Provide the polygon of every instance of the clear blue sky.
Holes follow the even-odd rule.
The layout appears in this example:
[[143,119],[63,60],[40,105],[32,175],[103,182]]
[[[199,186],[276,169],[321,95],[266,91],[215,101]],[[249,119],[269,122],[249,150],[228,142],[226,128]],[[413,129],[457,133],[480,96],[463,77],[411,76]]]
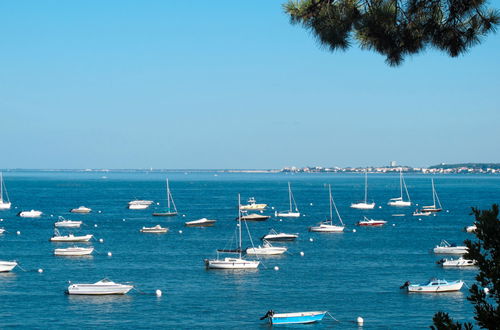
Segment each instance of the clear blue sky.
[[[391,160],[414,166],[461,162],[500,162],[500,34],[490,35],[467,55],[454,59],[433,50],[408,59],[400,68],[387,67],[381,55],[353,47],[346,52],[331,53],[321,48],[311,35],[300,26],[291,26],[280,5],[286,0],[222,1],[189,0],[167,1],[4,1],[0,2],[0,168],[279,168],[292,165],[357,166],[386,164]],[[493,1],[491,5],[500,9],[500,1]]]

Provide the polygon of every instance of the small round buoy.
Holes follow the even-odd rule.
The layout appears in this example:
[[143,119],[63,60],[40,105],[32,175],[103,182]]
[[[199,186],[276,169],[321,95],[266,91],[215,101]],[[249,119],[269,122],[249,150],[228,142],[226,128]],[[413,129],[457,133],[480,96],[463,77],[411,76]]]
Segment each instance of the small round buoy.
[[379,206],[379,209],[383,208],[381,207],[383,206]]
[[102,239],[99,239],[99,242],[102,243],[104,242],[104,239],[100,238]]
[[43,273],[43,269],[39,268],[41,269],[38,269],[38,273]]
[[183,214],[182,217],[185,217],[187,215]]
[[397,226],[395,225],[397,224],[392,224],[393,227]]
[[361,316],[358,316],[357,319],[357,323],[359,326],[363,326],[364,320]]
[[123,219],[123,222],[127,221],[125,220],[127,219]]
[[304,256],[304,252],[302,250],[300,253],[301,256]]
[[155,293],[157,297],[161,297],[162,295],[162,291],[158,289],[155,291]]
[[99,209],[98,213],[102,213],[101,209],[100,211]]
[[184,232],[181,230],[179,230],[179,233],[182,234]]
[[275,271],[278,271],[279,269],[278,265],[277,267],[276,265],[274,268]]
[[282,222],[282,219],[279,219],[280,222]]
[[112,255],[112,253],[111,252],[107,252],[107,256],[111,257]]
[[96,224],[94,224],[94,227],[97,228],[99,226]]
[[356,229],[353,229],[352,232],[355,233],[356,231]]
[[53,217],[53,214],[51,214],[50,217]]
[[488,288],[484,288],[483,290],[486,295],[490,294],[489,293],[489,289]]
[[310,206],[313,206],[313,203],[310,203]]
[[16,234],[19,235],[22,233],[19,231],[17,231]]
[[159,201],[158,203],[157,201],[156,205],[160,205]]
[[422,221],[422,219],[420,218],[417,220]]
[[312,242],[315,240],[312,238],[310,238],[309,241]]
[[446,210],[446,213],[449,213],[449,210]]
[[0,221],[3,221],[3,219],[0,219]]

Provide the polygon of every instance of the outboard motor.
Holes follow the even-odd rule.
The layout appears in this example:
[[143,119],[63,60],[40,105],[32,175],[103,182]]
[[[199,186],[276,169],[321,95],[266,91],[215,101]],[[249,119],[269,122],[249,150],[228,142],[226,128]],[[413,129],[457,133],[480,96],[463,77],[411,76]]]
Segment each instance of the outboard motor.
[[262,320],[263,320],[269,317],[272,317],[274,315],[274,311],[273,310],[269,310],[264,316],[259,319]]
[[410,285],[410,281],[406,281],[401,287],[400,285],[400,289],[402,289],[406,288]]

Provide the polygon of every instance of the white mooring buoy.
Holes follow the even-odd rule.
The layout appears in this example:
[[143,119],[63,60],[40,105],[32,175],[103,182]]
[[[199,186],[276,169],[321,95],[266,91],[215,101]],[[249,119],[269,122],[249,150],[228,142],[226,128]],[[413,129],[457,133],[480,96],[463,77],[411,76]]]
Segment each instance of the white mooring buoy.
[[277,267],[276,265],[274,268],[275,271],[278,271],[279,269],[278,265]]
[[301,256],[304,256],[304,252],[302,250],[300,253]]
[[489,289],[488,288],[484,288],[483,290],[486,295],[490,294],[489,293]]
[[162,291],[158,289],[155,291],[155,293],[157,297],[161,297],[162,295]]
[[94,227],[97,228],[99,226],[96,224],[94,224]]
[[107,256],[111,257],[112,256],[112,252],[107,252]]
[[19,231],[17,231],[16,234],[19,235],[22,233]]
[[182,234],[184,232],[181,230],[179,230],[179,234]]
[[357,323],[359,326],[363,326],[364,322],[364,319],[360,316],[358,316],[357,319]]
[[355,233],[356,233],[356,229],[353,229],[352,232]]
[[315,240],[312,238],[310,238],[309,241],[312,242]]
[[101,243],[105,242],[104,241],[104,239],[100,238],[99,241]]
[[38,273],[43,273],[43,269],[39,268],[41,269],[38,269]]

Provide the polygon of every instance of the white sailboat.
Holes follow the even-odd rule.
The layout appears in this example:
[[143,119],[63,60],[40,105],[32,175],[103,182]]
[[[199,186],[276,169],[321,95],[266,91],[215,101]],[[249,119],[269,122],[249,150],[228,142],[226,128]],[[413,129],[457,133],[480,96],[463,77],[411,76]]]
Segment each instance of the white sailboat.
[[368,203],[368,194],[367,196],[368,189],[367,170],[365,172],[365,191],[364,200],[363,202],[353,203],[352,203],[350,207],[356,209],[372,209],[375,207],[375,203],[374,202],[370,203]]
[[[411,202],[407,187],[403,177],[402,169],[400,169],[400,197],[390,199],[388,203],[389,206],[402,207],[406,207],[411,206]],[[403,187],[406,194],[408,200],[406,202],[403,198]]]
[[[242,232],[241,228],[242,224],[241,219],[241,211],[239,206],[241,205],[240,199],[240,195],[238,193],[238,245],[237,249],[227,250],[217,250],[217,259],[205,259],[204,261],[207,269],[257,269],[261,261],[251,260],[247,260],[242,258]],[[219,253],[237,253],[239,257],[227,257],[223,259],[219,259]]]
[[[9,199],[7,191],[5,185],[3,181],[3,175],[0,171],[0,210],[4,210],[12,208],[11,207],[11,203]],[[4,190],[5,192],[5,200],[4,197]]]
[[[329,194],[330,212],[330,216],[329,220],[322,222],[317,226],[313,226],[309,228],[309,231],[314,232],[343,232],[345,227],[332,196],[331,189],[331,185],[329,185]],[[341,225],[334,225],[333,222],[333,213],[332,209],[334,208]]]
[[[151,214],[154,216],[175,216],[178,214],[177,209],[170,190],[169,185],[169,181],[167,177],[166,181],[166,185],[167,191],[166,196],[167,194],[167,212],[163,212],[155,213]],[[173,210],[171,209],[171,205],[173,206]]]
[[[300,217],[300,213],[298,209],[292,193],[290,182],[288,182],[289,198],[289,210],[285,211],[276,212],[275,216],[282,217]],[[293,209],[292,207],[292,202],[294,207]]]
[[438,212],[442,211],[442,206],[440,202],[439,198],[435,189],[434,180],[435,179],[431,179],[432,189],[433,205],[427,206],[423,206],[421,211],[424,212]]

